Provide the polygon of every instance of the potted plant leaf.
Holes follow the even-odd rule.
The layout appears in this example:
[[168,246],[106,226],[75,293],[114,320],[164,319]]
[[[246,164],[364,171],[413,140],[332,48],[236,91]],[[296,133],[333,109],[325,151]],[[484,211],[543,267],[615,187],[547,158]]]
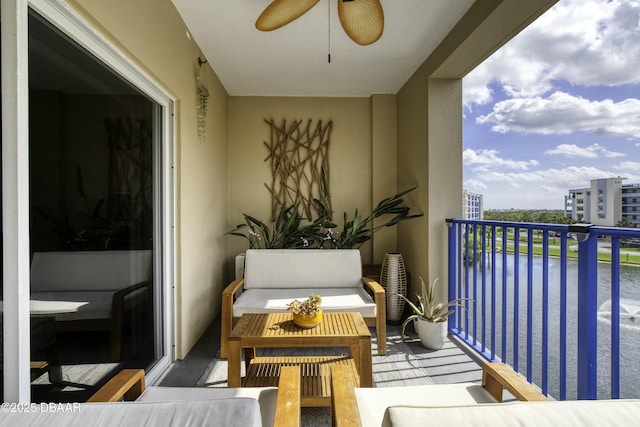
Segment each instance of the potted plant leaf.
[[[299,202],[293,205],[281,207],[275,221],[271,227],[266,223],[259,219],[249,215],[243,214],[246,223],[237,225],[234,229],[229,231],[225,234],[242,237],[248,240],[251,249],[256,249],[260,248],[269,249],[305,248],[323,239],[323,234],[322,227],[327,220],[323,217],[319,218],[305,225],[301,225],[303,218],[299,209]],[[247,235],[241,230],[248,228]]]
[[428,286],[425,283],[421,276],[420,278],[421,288],[421,294],[416,294],[418,301],[417,305],[403,295],[396,294],[407,302],[411,308],[414,314],[410,315],[403,323],[401,329],[401,335],[404,343],[405,337],[405,328],[412,320],[414,323],[414,327],[418,335],[423,346],[427,348],[436,350],[442,348],[446,340],[448,323],[447,325],[448,316],[454,312],[454,307],[459,307],[467,309],[460,303],[465,300],[473,300],[470,298],[460,298],[450,301],[445,304],[438,302],[436,298],[435,290],[439,277]]
[[[404,205],[403,196],[417,188],[413,187],[389,197],[383,199],[369,215],[363,217],[356,209],[353,219],[349,219],[346,211],[343,216],[343,227],[341,231],[332,231],[339,226],[332,222],[330,212],[323,202],[314,198],[314,207],[319,217],[303,224],[303,216],[300,212],[300,203],[288,206],[283,205],[271,227],[265,222],[252,216],[243,213],[245,223],[238,226],[224,234],[241,237],[247,240],[252,249],[316,248],[329,249],[334,248],[341,249],[358,248],[371,239],[374,233],[386,227],[392,227],[403,221],[420,217],[424,214],[410,214],[410,207]],[[383,217],[387,217],[387,221],[373,226],[374,220]]]

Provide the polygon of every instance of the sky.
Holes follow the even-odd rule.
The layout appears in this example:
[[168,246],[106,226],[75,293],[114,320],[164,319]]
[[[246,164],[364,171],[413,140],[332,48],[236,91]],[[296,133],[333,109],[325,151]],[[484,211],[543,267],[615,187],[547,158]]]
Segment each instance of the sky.
[[560,0],[559,2],[463,79],[463,174],[464,188],[470,192],[483,194],[485,209],[561,209],[569,189],[589,187],[591,178],[625,177],[624,184],[640,183],[640,0]]

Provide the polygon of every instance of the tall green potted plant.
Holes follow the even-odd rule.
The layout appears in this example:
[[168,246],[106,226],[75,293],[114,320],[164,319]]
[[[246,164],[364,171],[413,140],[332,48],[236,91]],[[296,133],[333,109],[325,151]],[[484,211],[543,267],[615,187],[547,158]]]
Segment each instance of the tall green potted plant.
[[[257,249],[261,248],[268,249],[299,248],[308,247],[317,242],[322,240],[323,236],[322,227],[325,222],[325,218],[321,217],[305,225],[301,225],[303,219],[299,209],[299,203],[289,206],[282,206],[272,226],[271,227],[261,220],[247,214],[243,214],[246,223],[237,225],[234,229],[230,230],[226,234],[242,237],[248,241],[251,249]],[[243,230],[248,229],[246,235]]]
[[417,305],[403,295],[396,294],[407,302],[411,308],[414,314],[410,315],[403,323],[401,329],[401,335],[404,343],[405,337],[405,328],[410,322],[414,322],[414,327],[424,347],[435,350],[440,349],[444,346],[447,334],[448,316],[454,312],[454,307],[460,307],[466,309],[461,302],[465,300],[473,300],[470,298],[460,298],[450,301],[445,304],[438,302],[436,298],[435,291],[439,278],[435,279],[428,287],[420,276],[421,290],[421,294],[416,294],[418,301]]
[[[241,237],[247,240],[252,248],[276,249],[289,248],[334,248],[341,249],[358,248],[370,239],[374,233],[386,227],[392,227],[403,221],[420,217],[424,214],[410,214],[410,207],[404,205],[403,196],[417,188],[413,187],[380,201],[371,214],[364,216],[360,215],[357,209],[351,220],[345,211],[343,218],[342,230],[333,232],[339,227],[331,221],[331,214],[323,203],[319,199],[314,199],[314,207],[319,217],[303,224],[303,217],[299,209],[299,203],[289,206],[282,206],[271,228],[266,222],[252,216],[243,213],[245,223],[239,225],[225,234]],[[385,216],[387,221],[373,226],[374,220]]]

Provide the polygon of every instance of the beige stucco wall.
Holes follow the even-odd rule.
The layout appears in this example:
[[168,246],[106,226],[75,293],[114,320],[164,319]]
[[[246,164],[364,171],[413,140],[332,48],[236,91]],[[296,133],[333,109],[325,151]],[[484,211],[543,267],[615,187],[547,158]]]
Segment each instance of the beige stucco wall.
[[[397,181],[397,171],[398,167],[397,158],[397,96],[389,94],[378,94],[372,96],[372,176],[371,185],[374,205],[383,199],[407,188],[398,188]],[[372,264],[382,264],[386,252],[397,252],[397,227],[389,228],[385,227],[376,232],[372,240]],[[380,218],[374,221],[375,226],[383,224],[388,218]]]
[[419,186],[413,202],[417,209],[425,213],[425,217],[400,225],[398,236],[399,246],[411,275],[408,294],[413,295],[419,290],[419,276],[429,283],[440,277],[439,297],[444,300],[446,296],[447,272],[447,235],[446,218],[460,218],[462,206],[462,79],[428,79],[418,74],[413,77],[399,93],[399,139],[399,162],[404,167],[399,167],[398,180],[401,186],[416,182]]
[[[372,198],[371,186],[372,168],[371,137],[372,132],[371,103],[370,98],[248,97],[230,97],[229,109],[229,216],[228,229],[243,222],[243,212],[265,221],[271,216],[271,194],[264,184],[272,182],[270,164],[265,161],[269,151],[263,143],[270,140],[270,127],[264,120],[273,120],[278,125],[285,119],[288,124],[296,120],[303,120],[305,125],[307,120],[312,119],[314,124],[321,120],[325,123],[331,120],[333,124],[329,153],[331,201],[334,213],[334,221],[341,230],[343,214],[346,210],[351,220],[356,209],[361,213],[367,214],[371,212]],[[234,256],[248,248],[246,240],[233,236],[226,236],[229,241],[229,267]],[[363,261],[371,262],[371,246],[369,242],[362,247]]]
[[428,132],[429,136],[428,157],[429,183],[428,181],[429,215],[427,222],[428,232],[428,275],[423,279],[432,281],[439,277],[442,282],[441,297],[444,301],[447,297],[446,285],[448,280],[447,267],[447,253],[448,247],[446,218],[460,218],[462,213],[462,192],[463,184],[462,161],[462,79],[430,79],[428,85],[429,99]]
[[226,242],[220,231],[226,228],[228,176],[227,169],[227,151],[228,95],[209,66],[205,65],[206,75],[204,79],[209,91],[206,139],[199,139],[197,135],[195,69],[198,57],[202,55],[196,43],[191,39],[183,22],[170,0],[69,0],[70,5],[110,42],[114,44],[133,62],[137,64],[176,100],[175,123],[175,222],[176,252],[175,292],[176,354],[178,358],[184,357],[218,313],[221,292],[226,280],[223,262],[226,252]]
[[408,292],[412,298],[418,288],[419,279],[421,275],[426,281],[429,276],[428,257],[429,252],[428,243],[428,231],[427,224],[432,215],[429,209],[428,128],[427,119],[428,115],[427,80],[415,76],[406,83],[398,94],[398,184],[401,188],[418,185],[417,190],[408,195],[410,204],[416,207],[417,211],[424,213],[423,217],[398,225],[398,247],[403,256],[407,270],[411,273],[409,279]]
[[[264,120],[273,120],[280,125],[284,119],[289,124],[296,120],[311,120],[333,121],[330,150],[330,177],[331,197],[335,223],[342,229],[344,211],[351,220],[357,208],[360,215],[368,215],[379,201],[399,191],[396,180],[397,172],[396,152],[397,116],[396,95],[382,94],[366,98],[248,97],[231,97],[229,112],[229,163],[230,167],[229,186],[229,229],[243,222],[242,212],[263,220],[269,219],[271,204],[270,192],[264,185],[271,182],[271,171],[269,163],[264,161],[269,153],[263,142],[270,140],[270,128]],[[396,228],[387,228],[376,233],[371,241],[360,247],[364,264],[381,264],[386,251],[397,251]],[[248,248],[246,240],[229,235],[228,270],[231,276],[234,256]]]

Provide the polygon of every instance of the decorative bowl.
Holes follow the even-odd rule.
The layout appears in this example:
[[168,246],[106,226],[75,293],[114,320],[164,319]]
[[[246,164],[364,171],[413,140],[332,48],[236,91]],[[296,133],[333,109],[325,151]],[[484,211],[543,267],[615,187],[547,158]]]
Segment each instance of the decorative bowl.
[[297,325],[302,328],[312,328],[317,326],[322,320],[322,311],[318,311],[317,313],[313,314],[297,314],[293,313],[293,322]]

